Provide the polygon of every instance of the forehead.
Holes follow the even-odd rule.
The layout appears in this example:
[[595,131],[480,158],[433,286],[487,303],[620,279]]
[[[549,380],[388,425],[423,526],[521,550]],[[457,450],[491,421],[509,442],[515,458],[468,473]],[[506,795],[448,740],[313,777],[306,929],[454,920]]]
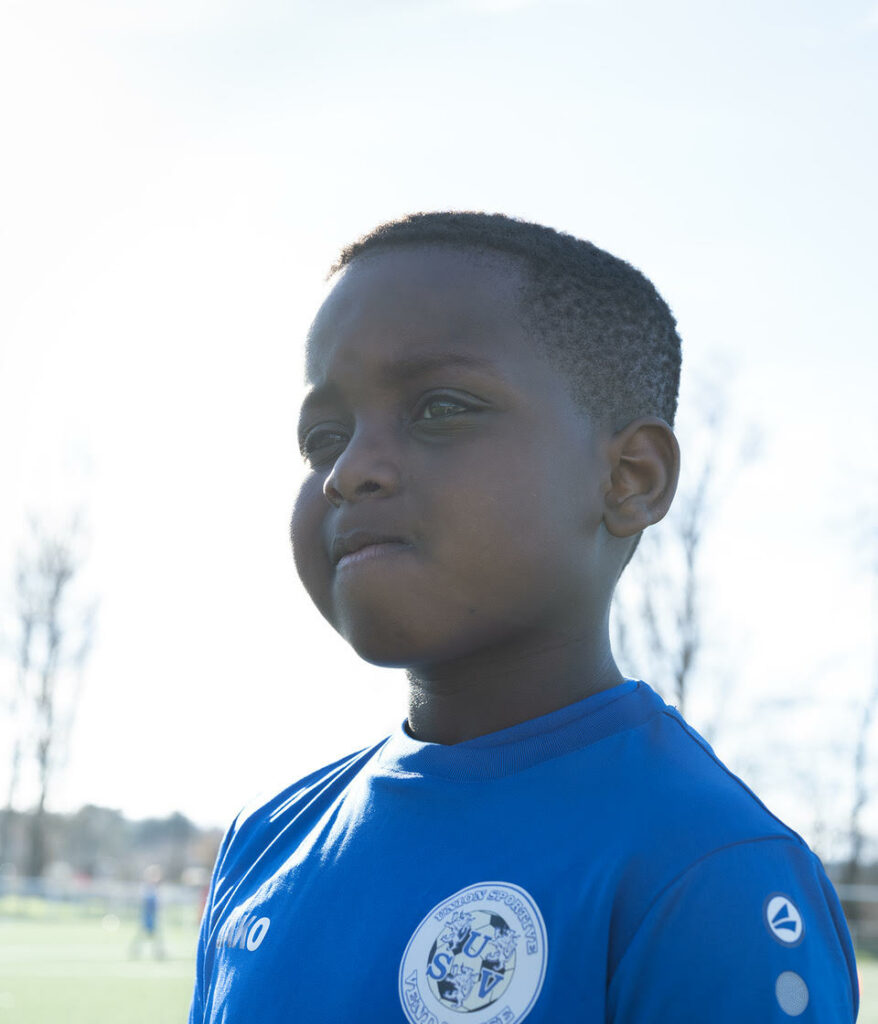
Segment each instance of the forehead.
[[456,250],[446,246],[408,246],[362,255],[342,271],[316,316],[306,339],[306,379],[317,387],[342,369],[367,371],[377,364],[409,359],[420,351],[463,353],[502,363],[512,371],[517,365],[526,373],[542,360],[519,316],[522,289],[526,281],[525,271],[513,257]]

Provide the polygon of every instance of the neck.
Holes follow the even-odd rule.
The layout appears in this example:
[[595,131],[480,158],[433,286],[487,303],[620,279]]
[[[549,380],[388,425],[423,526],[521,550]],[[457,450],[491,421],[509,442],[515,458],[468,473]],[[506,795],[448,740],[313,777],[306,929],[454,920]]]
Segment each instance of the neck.
[[512,653],[506,650],[500,658],[493,650],[451,664],[407,669],[409,692],[408,731],[419,740],[444,744],[457,743],[506,728],[551,712],[621,683],[623,678],[612,656],[608,637],[605,632],[601,637],[575,637],[542,644]]

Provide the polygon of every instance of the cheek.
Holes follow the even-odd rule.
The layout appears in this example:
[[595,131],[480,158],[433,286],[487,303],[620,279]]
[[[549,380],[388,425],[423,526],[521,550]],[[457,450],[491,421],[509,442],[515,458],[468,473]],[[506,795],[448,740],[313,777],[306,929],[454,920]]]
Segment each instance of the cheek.
[[557,483],[549,478],[548,467],[530,467],[514,464],[512,468],[493,466],[482,475],[478,492],[471,491],[465,504],[452,503],[450,511],[455,517],[458,530],[468,535],[472,546],[480,544],[488,548],[507,547],[512,557],[517,547],[527,548],[539,543],[537,536],[544,537],[548,531],[556,531],[568,517],[565,510],[568,504],[558,490]]
[[497,601],[518,600],[522,586],[535,596],[564,585],[569,573],[577,576],[577,565],[583,554],[583,544],[587,542],[588,514],[582,510],[582,495],[562,473],[551,474],[551,467],[541,466],[528,472],[516,465],[515,472],[507,472],[487,480],[480,495],[471,495],[465,507],[452,505],[447,510],[448,532],[441,531],[446,545],[441,562],[454,565],[474,586],[477,592],[492,591]]
[[322,480],[312,476],[303,483],[294,503],[291,524],[291,542],[296,569],[305,588],[314,602],[322,611],[328,576],[328,557],[325,550],[322,528],[327,505],[322,489]]

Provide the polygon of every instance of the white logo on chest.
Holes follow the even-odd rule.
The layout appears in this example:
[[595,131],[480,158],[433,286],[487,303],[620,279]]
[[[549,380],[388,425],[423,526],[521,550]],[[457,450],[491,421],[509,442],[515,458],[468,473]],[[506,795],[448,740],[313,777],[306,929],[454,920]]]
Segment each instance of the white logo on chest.
[[255,914],[247,914],[242,908],[232,913],[221,929],[217,937],[216,944],[217,949],[224,947],[244,949],[253,952],[261,945],[269,929],[270,921],[269,917],[261,917],[257,918]]

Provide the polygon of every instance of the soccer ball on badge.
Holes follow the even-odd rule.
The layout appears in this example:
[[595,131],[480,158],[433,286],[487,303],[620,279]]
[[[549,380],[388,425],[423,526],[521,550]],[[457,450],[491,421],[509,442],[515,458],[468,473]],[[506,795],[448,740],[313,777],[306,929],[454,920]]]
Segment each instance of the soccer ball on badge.
[[519,937],[500,915],[480,909],[455,913],[445,922],[430,951],[426,976],[433,995],[447,1008],[459,1012],[471,1012],[487,1007],[501,996],[511,981],[516,961],[516,947]]

